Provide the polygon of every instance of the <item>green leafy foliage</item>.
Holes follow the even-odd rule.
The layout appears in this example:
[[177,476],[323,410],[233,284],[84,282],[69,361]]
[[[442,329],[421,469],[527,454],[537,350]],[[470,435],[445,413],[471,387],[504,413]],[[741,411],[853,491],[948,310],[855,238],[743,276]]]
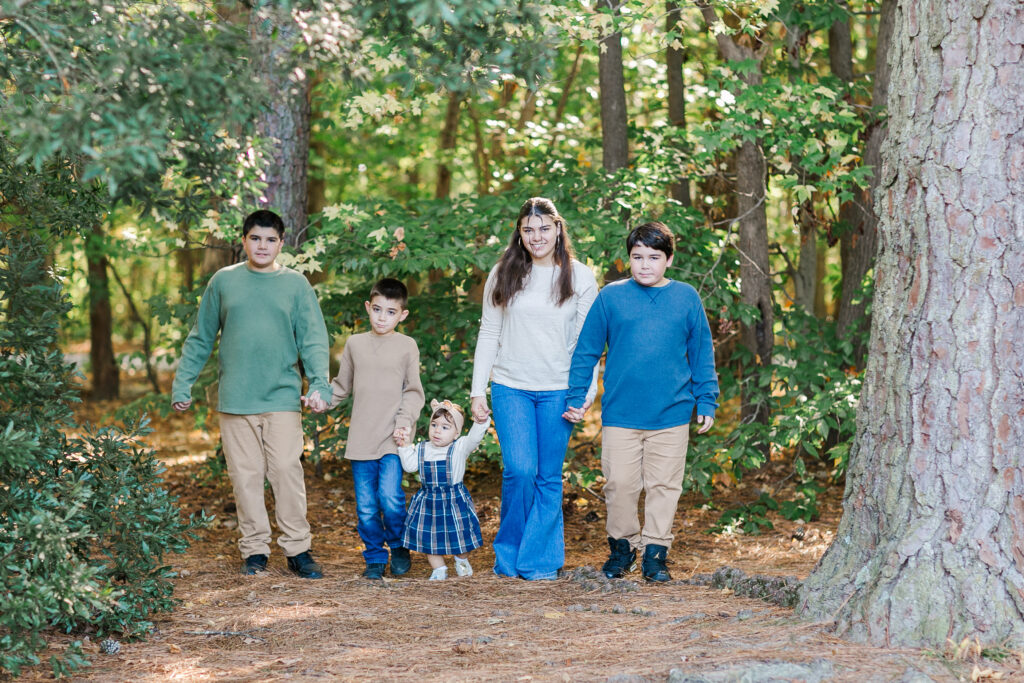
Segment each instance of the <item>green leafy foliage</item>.
[[731,533],[740,532],[750,535],[759,535],[764,529],[773,529],[774,525],[767,516],[770,511],[775,511],[779,509],[779,505],[769,493],[763,491],[755,502],[732,507],[723,512],[718,521],[704,533]]
[[[50,629],[59,628],[70,632],[85,629],[136,636],[149,630],[148,615],[171,608],[172,573],[162,560],[167,553],[184,551],[189,533],[201,520],[185,520],[161,484],[154,454],[141,445],[142,425],[130,427],[128,432],[107,428],[68,440],[64,431],[75,428],[69,403],[77,398],[72,385],[73,369],[55,346],[61,317],[69,306],[47,264],[47,245],[35,231],[11,227],[0,236],[0,298],[4,305],[0,335],[0,590],[5,606],[0,616],[0,669],[16,674],[25,666],[38,664]],[[77,644],[50,657],[54,674],[66,674],[86,664]]]

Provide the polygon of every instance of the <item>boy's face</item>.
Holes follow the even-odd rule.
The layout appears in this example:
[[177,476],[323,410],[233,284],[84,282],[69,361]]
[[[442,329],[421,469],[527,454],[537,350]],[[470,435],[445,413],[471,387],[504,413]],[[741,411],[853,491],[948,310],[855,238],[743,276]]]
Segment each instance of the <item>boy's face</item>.
[[248,267],[252,270],[260,272],[275,270],[275,261],[283,246],[283,241],[277,230],[271,227],[265,227],[255,226],[243,238],[243,244],[248,260]]
[[454,425],[450,421],[439,415],[432,419],[429,427],[428,434],[429,439],[432,445],[436,447],[445,447],[451,444],[457,437]]
[[648,247],[642,244],[636,244],[630,251],[630,266],[632,278],[639,284],[643,286],[661,286],[667,283],[665,272],[672,262],[673,258],[668,256],[662,251]]
[[364,302],[370,323],[371,331],[378,335],[386,335],[391,334],[399,323],[405,320],[408,315],[408,310],[403,309],[399,301],[388,299],[380,295],[376,295],[369,301]]

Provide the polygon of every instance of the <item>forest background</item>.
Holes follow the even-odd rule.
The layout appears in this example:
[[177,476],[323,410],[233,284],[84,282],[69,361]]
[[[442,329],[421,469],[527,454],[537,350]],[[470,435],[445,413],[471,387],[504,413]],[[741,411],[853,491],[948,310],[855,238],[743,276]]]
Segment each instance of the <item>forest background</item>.
[[[4,314],[2,398],[9,420],[0,439],[5,589],[12,608],[3,611],[1,667],[11,671],[36,662],[48,627],[142,634],[152,613],[173,606],[163,553],[180,551],[200,519],[182,520],[160,483],[140,415],[169,411],[168,389],[158,370],[172,367],[210,274],[239,259],[238,225],[257,204],[279,211],[290,228],[281,262],[306,274],[316,287],[336,351],[361,326],[362,303],[373,281],[385,275],[405,280],[412,294],[406,331],[419,341],[426,395],[466,400],[483,282],[512,230],[517,208],[527,196],[549,196],[566,219],[578,256],[606,283],[626,276],[624,236],[638,222],[660,219],[676,232],[679,248],[669,276],[697,287],[712,325],[722,390],[720,415],[711,436],[691,443],[685,484],[723,512],[715,529],[758,533],[774,510],[788,519],[813,519],[819,493],[844,483],[867,352],[877,225],[873,193],[886,121],[888,49],[896,2],[863,0],[673,2],[582,0],[563,2],[258,2],[2,1],[0,11],[4,50],[0,168]],[[87,400],[123,400],[111,424],[67,436],[77,381],[63,354],[86,354]],[[338,459],[347,431],[344,408],[333,416],[306,416],[311,463]],[[577,437],[565,466],[568,484],[593,492],[601,482],[595,443]],[[196,387],[198,424],[204,424],[215,401],[216,363],[211,361]],[[737,506],[736,484],[769,465],[782,476]],[[151,392],[126,396],[118,381],[125,372],[146,372]],[[51,660],[56,671],[70,671],[83,661],[73,649]],[[498,472],[500,452],[492,436],[478,454]]]

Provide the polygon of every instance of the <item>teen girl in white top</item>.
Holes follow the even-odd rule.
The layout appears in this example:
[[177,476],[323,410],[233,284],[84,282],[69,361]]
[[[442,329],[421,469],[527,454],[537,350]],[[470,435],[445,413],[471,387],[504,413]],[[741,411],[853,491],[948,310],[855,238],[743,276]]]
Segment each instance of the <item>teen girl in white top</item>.
[[[489,379],[495,424],[504,463],[500,527],[494,542],[496,574],[534,580],[555,578],[564,561],[562,506],[562,465],[573,424],[563,419],[571,358],[580,330],[598,291],[594,273],[575,259],[563,219],[549,199],[531,198],[522,206],[508,246],[486,281],[481,322],[475,356],[471,397],[474,420],[481,421],[489,415],[485,393]],[[597,388],[594,382],[588,395],[588,406]]]

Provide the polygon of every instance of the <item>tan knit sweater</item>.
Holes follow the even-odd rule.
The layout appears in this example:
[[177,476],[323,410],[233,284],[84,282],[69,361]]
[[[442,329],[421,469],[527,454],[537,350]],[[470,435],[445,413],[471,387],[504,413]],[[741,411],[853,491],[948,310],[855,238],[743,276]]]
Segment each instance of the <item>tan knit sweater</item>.
[[332,399],[329,407],[333,408],[350,395],[354,398],[345,457],[351,460],[374,460],[399,449],[391,436],[397,427],[408,427],[411,435],[425,400],[419,372],[419,352],[415,340],[398,332],[381,336],[372,331],[350,336],[343,351],[338,374],[332,381]]

